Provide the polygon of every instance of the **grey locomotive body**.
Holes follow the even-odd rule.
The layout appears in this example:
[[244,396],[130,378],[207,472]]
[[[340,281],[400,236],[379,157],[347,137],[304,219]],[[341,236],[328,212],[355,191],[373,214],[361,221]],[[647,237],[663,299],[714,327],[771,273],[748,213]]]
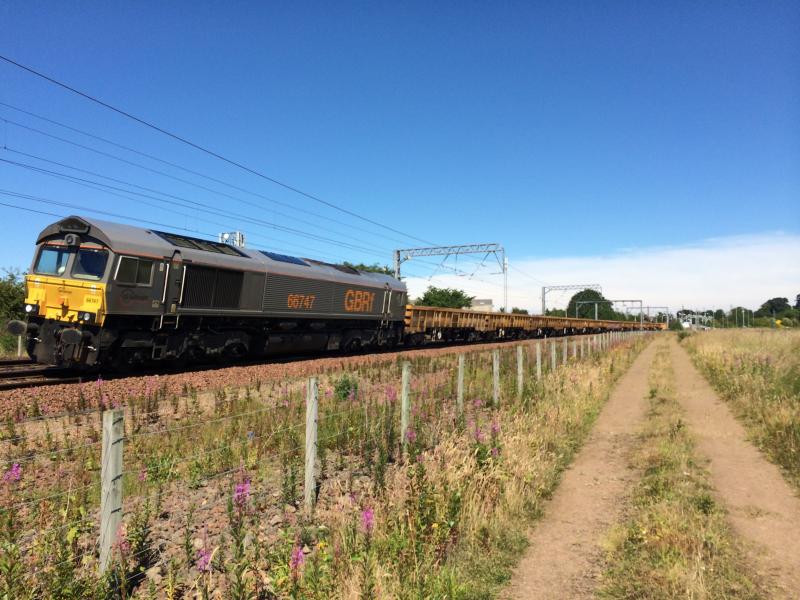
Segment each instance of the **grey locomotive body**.
[[185,361],[217,356],[259,356],[369,347],[392,346],[401,341],[407,298],[406,285],[389,276],[265,251],[244,249],[192,237],[80,217],[69,217],[46,228],[39,236],[30,275],[26,276],[28,321],[15,326],[27,334],[28,353],[39,362],[52,364],[120,366],[155,361]]

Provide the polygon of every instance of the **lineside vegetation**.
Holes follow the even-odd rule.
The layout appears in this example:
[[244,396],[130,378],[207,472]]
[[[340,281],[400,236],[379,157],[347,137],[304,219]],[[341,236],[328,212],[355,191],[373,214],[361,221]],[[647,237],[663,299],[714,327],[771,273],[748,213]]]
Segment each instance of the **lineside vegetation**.
[[399,363],[368,362],[349,372],[320,374],[318,504],[311,517],[302,513],[305,379],[204,394],[190,388],[177,397],[154,385],[139,398],[108,398],[102,384],[87,386],[86,394],[125,411],[124,514],[109,572],[98,577],[99,415],[96,411],[53,420],[6,421],[0,445],[3,474],[0,489],[0,597],[27,598],[185,597],[216,598],[491,598],[502,588],[526,543],[526,525],[533,521],[591,426],[618,376],[626,370],[644,342],[632,339],[610,351],[574,360],[536,381],[532,344],[527,344],[524,395],[516,397],[514,348],[501,351],[501,392],[499,405],[492,401],[492,354],[474,351],[466,356],[466,392],[463,415],[455,412],[455,356],[416,357],[412,360],[411,417],[404,454],[399,429]]

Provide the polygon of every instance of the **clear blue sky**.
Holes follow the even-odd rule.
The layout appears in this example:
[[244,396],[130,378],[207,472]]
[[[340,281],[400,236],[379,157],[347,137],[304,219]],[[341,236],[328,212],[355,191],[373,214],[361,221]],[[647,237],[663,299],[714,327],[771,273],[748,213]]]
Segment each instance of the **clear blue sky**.
[[[437,244],[501,241],[512,259],[607,253],[619,248],[681,244],[698,239],[775,230],[800,232],[800,2],[350,3],[36,3],[13,1],[0,5],[0,53],[320,197]],[[0,122],[0,134],[6,147],[237,213],[292,226],[278,211],[318,226],[294,223],[300,229],[376,250],[376,255],[243,224],[253,243],[311,256],[390,262],[389,249],[420,244],[357,221],[207,157],[1,62],[0,101],[145,151],[299,208],[344,222],[340,225],[213,184],[0,106],[1,117],[98,148],[265,206],[261,210]],[[239,218],[203,215],[199,209],[157,208],[0,163],[0,188],[210,232],[238,225]],[[5,238],[0,263],[27,267],[35,234],[53,218],[0,206]],[[0,201],[58,213],[80,212],[0,195]],[[7,150],[0,150],[1,158],[77,174]]]

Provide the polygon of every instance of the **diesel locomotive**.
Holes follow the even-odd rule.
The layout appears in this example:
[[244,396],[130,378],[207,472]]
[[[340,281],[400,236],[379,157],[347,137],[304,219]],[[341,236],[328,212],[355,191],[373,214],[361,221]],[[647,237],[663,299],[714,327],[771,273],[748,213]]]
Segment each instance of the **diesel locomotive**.
[[255,357],[342,350],[346,352],[435,342],[509,339],[640,328],[638,323],[486,313],[408,305],[406,284],[388,275],[357,270],[352,267],[265,251],[241,248],[199,238],[72,215],[45,228],[38,236],[35,255],[26,282],[26,320],[9,322],[8,332],[25,336],[27,354],[38,363],[74,367],[121,368],[163,362],[181,364],[219,358]]

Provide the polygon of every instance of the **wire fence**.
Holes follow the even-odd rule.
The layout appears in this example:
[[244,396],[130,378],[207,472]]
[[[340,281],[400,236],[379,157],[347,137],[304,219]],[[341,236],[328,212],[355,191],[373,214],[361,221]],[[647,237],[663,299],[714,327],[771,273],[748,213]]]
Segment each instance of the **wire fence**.
[[[91,442],[69,437],[65,447],[28,448],[43,437],[35,432],[27,446],[24,432],[2,441],[4,467],[0,511],[22,521],[16,545],[33,572],[58,570],[66,565],[108,571],[116,557],[135,562],[147,555],[145,563],[182,553],[189,562],[197,544],[198,521],[215,531],[244,495],[251,506],[259,503],[260,518],[287,519],[286,514],[310,514],[325,483],[362,469],[379,486],[389,465],[436,445],[445,432],[476,424],[503,403],[535,401],[536,390],[560,367],[593,358],[614,345],[635,338],[633,333],[522,341],[507,348],[466,350],[457,354],[409,358],[324,378],[322,387],[317,377],[290,381],[282,386],[218,392],[204,405],[185,398],[182,405],[162,395],[146,412],[130,406],[103,412],[102,430],[91,432]],[[141,544],[142,528],[151,539],[146,550],[127,552],[133,538]],[[215,514],[215,518],[198,519],[201,513]],[[39,429],[41,419],[26,422]]]

